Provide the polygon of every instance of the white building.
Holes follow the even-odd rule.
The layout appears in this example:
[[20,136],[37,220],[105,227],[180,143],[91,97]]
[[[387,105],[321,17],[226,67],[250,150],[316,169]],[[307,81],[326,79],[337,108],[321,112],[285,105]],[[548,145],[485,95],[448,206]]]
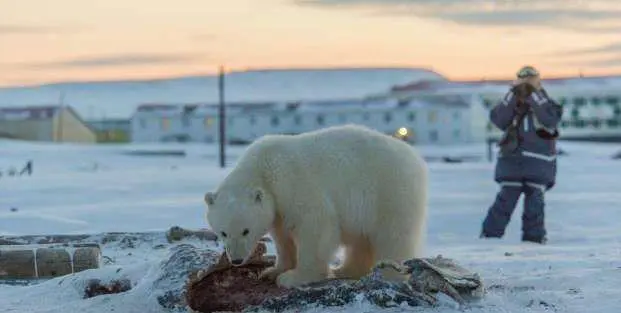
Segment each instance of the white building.
[[[550,96],[564,106],[564,114],[561,122],[560,131],[563,139],[580,139],[617,140],[621,139],[621,77],[592,77],[544,79],[542,84]],[[486,136],[497,137],[501,132],[490,123],[488,110],[502,99],[509,89],[510,81],[471,81],[467,82],[435,81],[421,81],[415,83],[393,88],[391,94],[397,98],[427,95],[459,95],[473,98],[472,104],[482,100],[486,109],[478,114],[473,115],[473,124],[476,124],[475,129],[480,129],[480,124],[486,124]]]
[[[473,128],[473,107],[484,111],[482,104],[472,106],[469,97],[453,96],[427,96],[399,100],[389,97],[381,97],[374,99],[354,99],[284,103],[232,103],[226,105],[226,131],[227,141],[231,143],[248,143],[266,134],[278,133],[285,134],[296,134],[330,126],[351,123],[365,125],[391,135],[401,128],[407,128],[409,136],[408,140],[417,144],[448,144],[470,142],[479,139],[486,125],[481,123],[479,132]],[[197,142],[218,142],[218,105],[198,105],[146,104],[138,107],[131,120],[132,142],[164,142],[168,141]]]

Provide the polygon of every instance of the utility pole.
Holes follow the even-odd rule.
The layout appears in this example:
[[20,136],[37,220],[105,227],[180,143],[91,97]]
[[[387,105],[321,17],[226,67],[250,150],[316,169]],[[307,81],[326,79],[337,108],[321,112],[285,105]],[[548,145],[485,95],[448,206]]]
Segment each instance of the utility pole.
[[219,71],[219,78],[218,82],[219,92],[219,128],[220,162],[220,167],[225,168],[226,164],[225,159],[226,161],[225,149],[226,143],[225,122],[226,114],[225,109],[224,86],[224,70],[223,66],[220,66]]

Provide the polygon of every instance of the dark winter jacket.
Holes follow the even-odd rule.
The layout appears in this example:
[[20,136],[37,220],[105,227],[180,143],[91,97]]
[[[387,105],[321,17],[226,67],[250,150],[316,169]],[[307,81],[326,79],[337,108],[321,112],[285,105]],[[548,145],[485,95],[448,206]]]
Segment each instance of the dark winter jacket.
[[[521,102],[513,91],[509,91],[501,102],[490,111],[490,121],[505,133],[499,144],[500,148],[495,173],[495,180],[500,183],[523,182],[523,181],[549,189],[554,186],[556,178],[556,141],[554,135],[558,135],[557,129],[563,113],[562,107],[557,103],[548,97],[547,93],[542,89],[531,93]],[[520,122],[520,110],[523,117]]]

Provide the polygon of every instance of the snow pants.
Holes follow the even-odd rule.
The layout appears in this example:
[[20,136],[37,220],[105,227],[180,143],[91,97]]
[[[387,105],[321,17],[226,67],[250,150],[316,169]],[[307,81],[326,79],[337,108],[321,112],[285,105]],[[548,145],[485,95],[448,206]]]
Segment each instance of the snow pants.
[[504,234],[522,192],[525,196],[523,205],[522,224],[522,241],[528,241],[541,242],[545,240],[546,232],[544,222],[544,210],[545,206],[544,197],[546,186],[529,182],[500,182],[501,188],[497,195],[493,204],[488,210],[487,215],[482,224],[482,236],[501,238]]

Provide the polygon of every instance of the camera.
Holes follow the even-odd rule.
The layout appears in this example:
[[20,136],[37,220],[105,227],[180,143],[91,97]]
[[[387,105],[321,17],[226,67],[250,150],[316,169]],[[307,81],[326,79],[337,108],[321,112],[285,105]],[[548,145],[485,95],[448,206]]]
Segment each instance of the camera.
[[528,83],[524,82],[521,83],[517,85],[515,85],[512,89],[512,91],[516,97],[520,100],[523,100],[528,97],[531,93],[535,91],[535,87]]

